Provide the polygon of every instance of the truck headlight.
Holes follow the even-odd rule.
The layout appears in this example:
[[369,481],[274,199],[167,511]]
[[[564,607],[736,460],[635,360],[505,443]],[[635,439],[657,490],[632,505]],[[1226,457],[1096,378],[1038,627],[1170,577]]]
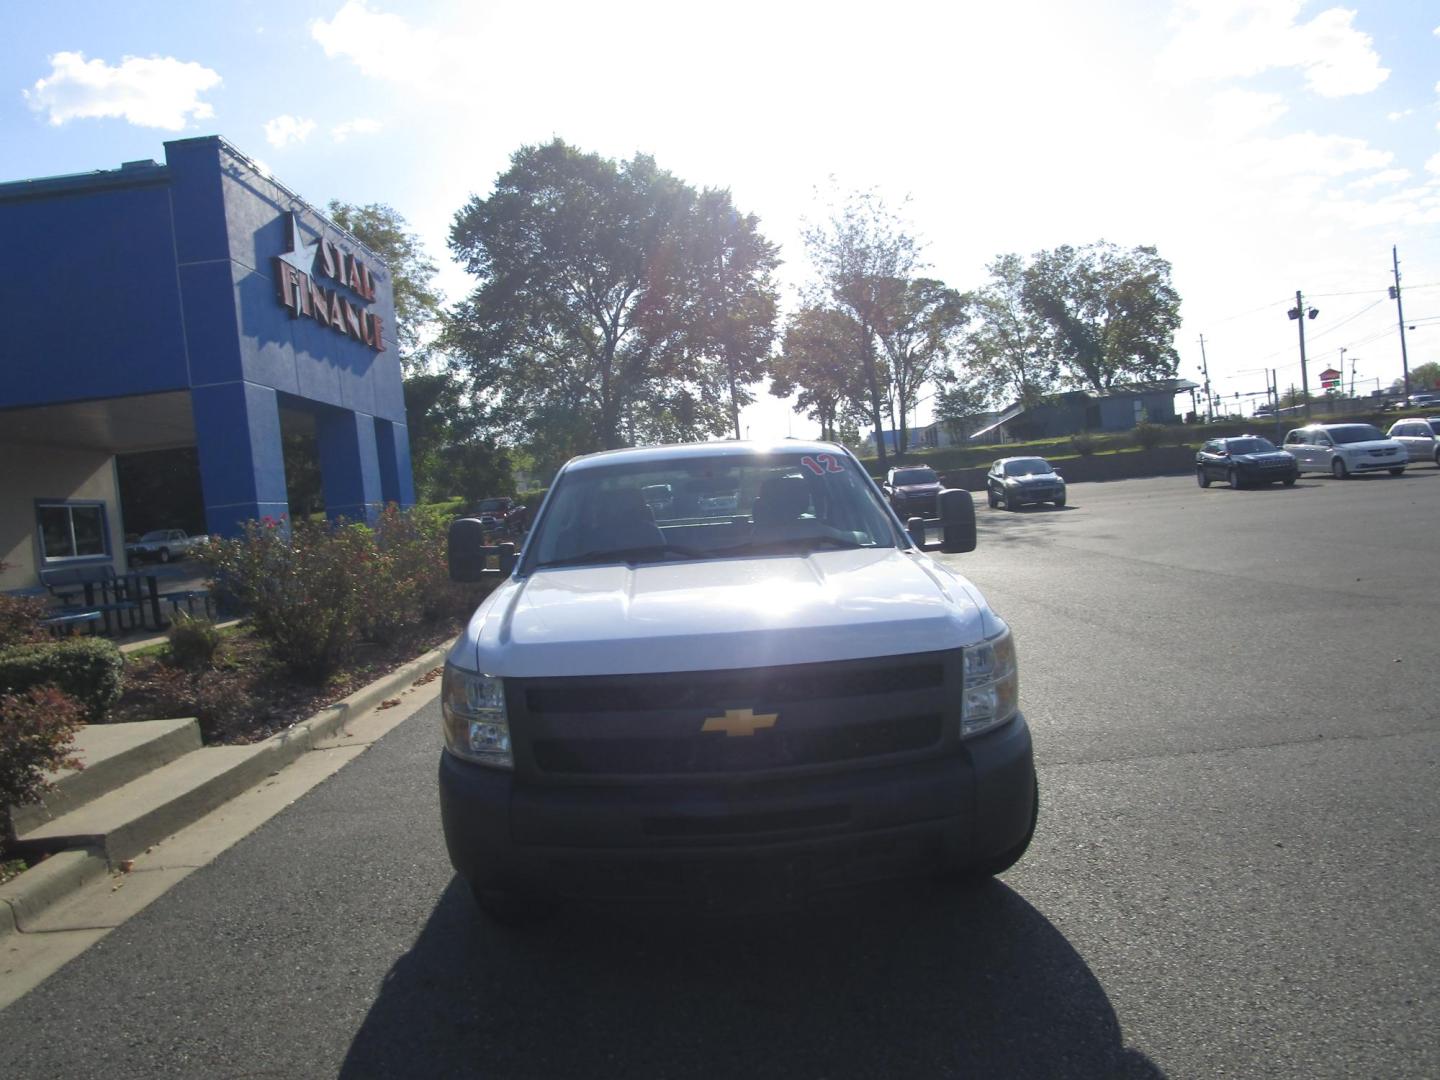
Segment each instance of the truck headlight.
[[964,651],[964,679],[960,733],[962,738],[973,737],[997,727],[1011,719],[1018,710],[1018,669],[1012,635],[1008,628],[999,635]]
[[447,663],[444,667],[441,698],[442,718],[446,748],[457,757],[475,763],[508,769],[514,767],[502,679],[469,671]]

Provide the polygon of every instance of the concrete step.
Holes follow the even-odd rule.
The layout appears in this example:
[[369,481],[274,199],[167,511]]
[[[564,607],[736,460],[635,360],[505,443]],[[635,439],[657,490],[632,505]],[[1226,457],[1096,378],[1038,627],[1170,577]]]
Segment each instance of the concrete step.
[[274,772],[294,757],[281,742],[269,740],[254,745],[206,747],[190,752],[78,808],[24,831],[17,829],[17,847],[26,854],[84,848],[102,854],[112,867],[205,815]]
[[148,773],[200,748],[202,743],[196,719],[186,718],[115,724],[86,725],[77,735],[72,748],[84,767],[80,770],[62,770],[48,775],[54,785],[41,802],[12,809],[12,825],[17,834],[28,833],[103,796]]

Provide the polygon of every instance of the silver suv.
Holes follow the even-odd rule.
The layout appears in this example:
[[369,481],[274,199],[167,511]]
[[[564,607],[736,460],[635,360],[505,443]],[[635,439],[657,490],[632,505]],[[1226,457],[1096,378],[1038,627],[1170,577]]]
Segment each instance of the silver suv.
[[1409,461],[1413,463],[1432,461],[1440,467],[1440,417],[1425,418],[1410,418],[1397,421],[1391,426],[1388,435],[1406,448]]
[[1408,459],[1406,448],[1399,442],[1385,435],[1374,425],[1363,423],[1317,425],[1291,430],[1285,437],[1283,449],[1295,457],[1300,472],[1329,472],[1338,480],[1357,473],[1387,470],[1394,476],[1403,475]]

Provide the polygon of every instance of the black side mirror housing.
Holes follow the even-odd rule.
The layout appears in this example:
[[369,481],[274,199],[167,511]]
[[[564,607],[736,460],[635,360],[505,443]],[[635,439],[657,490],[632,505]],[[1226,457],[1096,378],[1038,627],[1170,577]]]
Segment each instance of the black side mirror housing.
[[977,528],[973,498],[968,490],[960,489],[941,490],[937,499],[942,526],[941,551],[946,554],[972,552],[977,546]]
[[507,576],[513,572],[516,559],[515,544],[485,545],[486,528],[478,518],[463,518],[452,521],[447,538],[447,554],[450,579],[456,582],[477,582],[488,576]]
[[923,550],[926,543],[926,523],[924,518],[919,516],[912,516],[906,520],[906,529],[913,543],[919,548]]

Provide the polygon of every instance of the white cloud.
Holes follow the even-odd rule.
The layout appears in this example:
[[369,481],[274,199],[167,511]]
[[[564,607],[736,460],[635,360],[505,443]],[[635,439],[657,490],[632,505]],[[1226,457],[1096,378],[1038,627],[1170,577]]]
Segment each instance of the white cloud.
[[336,143],[343,142],[352,135],[363,134],[373,134],[381,131],[381,124],[376,119],[365,117],[357,117],[334,126],[331,130],[331,137]]
[[327,57],[349,59],[365,76],[418,86],[441,86],[444,81],[473,63],[473,55],[467,56],[464,31],[441,33],[433,28],[412,26],[403,16],[373,9],[363,0],[348,0],[330,20],[316,19],[310,23],[311,35],[322,47]]
[[1249,164],[1256,174],[1268,177],[1301,176],[1315,178],[1339,178],[1352,173],[1384,169],[1392,164],[1394,153],[1373,147],[1364,139],[1335,135],[1323,135],[1312,132],[1303,132],[1272,139],[1256,140],[1240,148],[1241,156],[1249,159]]
[[303,143],[315,129],[316,124],[312,119],[295,117],[288,114],[283,114],[265,122],[264,127],[266,139],[272,147],[282,148],[292,143]]
[[1209,100],[1217,131],[1227,135],[1242,135],[1270,126],[1287,111],[1288,107],[1281,95],[1234,89],[1229,89],[1215,95]]
[[[1440,153],[1437,153],[1428,159],[1425,165],[1427,171],[1440,175]],[[1439,29],[1436,33],[1440,33]]]
[[1368,190],[1379,186],[1400,183],[1410,178],[1412,174],[1409,169],[1401,168],[1383,170],[1350,182],[1347,187],[1358,190]]
[[1412,108],[1394,111],[1387,113],[1386,120],[1394,122],[1409,116],[1413,114],[1415,110]]
[[183,130],[189,120],[208,119],[214,115],[213,107],[199,96],[221,84],[220,74],[198,63],[181,61],[171,57],[124,57],[117,67],[98,59],[87,61],[82,52],[64,51],[50,56],[51,72],[23,94],[31,109],[48,114],[49,123],[57,126],[78,118],[122,118],[133,125],[175,131]]
[[1217,80],[1253,76],[1274,69],[1297,69],[1303,72],[1306,88],[1322,97],[1337,97],[1371,92],[1388,78],[1389,70],[1381,66],[1370,35],[1353,27],[1355,11],[1337,7],[1322,11],[1307,22],[1297,22],[1303,0],[1183,0],[1172,22],[1177,32],[1159,56],[1159,70],[1179,81]]

